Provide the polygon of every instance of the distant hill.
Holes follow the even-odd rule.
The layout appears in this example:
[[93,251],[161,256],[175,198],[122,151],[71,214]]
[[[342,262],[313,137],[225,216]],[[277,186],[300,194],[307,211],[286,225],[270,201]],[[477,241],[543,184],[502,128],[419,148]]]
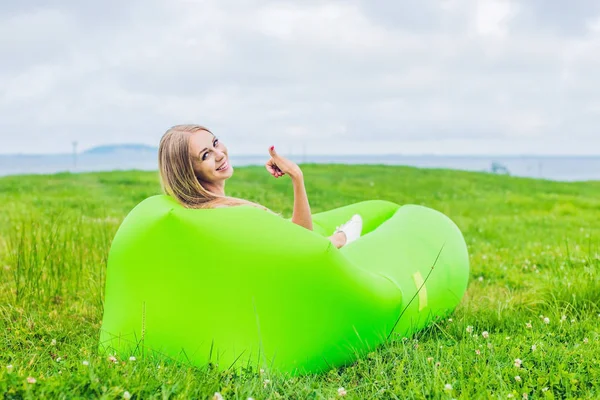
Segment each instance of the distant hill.
[[158,148],[151,146],[140,144],[117,144],[115,145],[104,145],[91,148],[83,152],[83,154],[94,155],[102,155],[118,153],[129,152],[150,152],[154,153],[158,152]]

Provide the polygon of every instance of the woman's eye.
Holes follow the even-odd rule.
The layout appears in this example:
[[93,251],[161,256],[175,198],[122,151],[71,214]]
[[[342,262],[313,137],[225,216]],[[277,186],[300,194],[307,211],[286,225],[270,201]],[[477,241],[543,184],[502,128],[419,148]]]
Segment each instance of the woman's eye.
[[[201,160],[205,161],[207,157],[210,152],[211,151],[207,151],[201,156]],[[213,143],[213,146],[216,147],[218,145],[219,141],[218,139],[215,139]]]

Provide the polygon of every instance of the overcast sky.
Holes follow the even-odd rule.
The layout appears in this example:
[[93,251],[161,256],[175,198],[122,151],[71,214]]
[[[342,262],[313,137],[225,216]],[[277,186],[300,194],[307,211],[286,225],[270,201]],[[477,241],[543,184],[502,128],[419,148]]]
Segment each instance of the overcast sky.
[[600,154],[600,0],[342,0],[263,1],[257,0],[152,0],[56,1],[24,0],[0,2],[0,153],[70,153],[73,141],[78,141],[80,150],[107,143],[141,143],[156,146],[167,127],[182,123],[198,123],[210,127],[234,154],[258,154],[273,144],[283,153],[300,153],[304,145],[310,154],[368,153],[505,154]]

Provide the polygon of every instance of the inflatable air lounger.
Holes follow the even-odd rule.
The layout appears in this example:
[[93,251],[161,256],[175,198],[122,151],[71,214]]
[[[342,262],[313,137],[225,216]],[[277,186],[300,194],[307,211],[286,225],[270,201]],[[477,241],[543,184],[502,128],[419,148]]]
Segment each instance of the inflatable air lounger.
[[[212,364],[220,369],[263,368],[293,375],[319,372],[349,363],[390,338],[406,337],[423,328],[431,321],[447,315],[458,305],[467,287],[469,266],[466,244],[457,226],[442,213],[422,206],[397,204],[380,200],[364,201],[313,215],[314,230],[310,231],[279,216],[251,206],[209,209],[186,209],[169,196],[159,195],[144,200],[124,219],[112,243],[108,259],[104,311],[100,340],[100,351],[122,357],[152,355],[187,362],[200,367]],[[363,233],[359,239],[337,250],[326,237],[355,213],[363,217]]]

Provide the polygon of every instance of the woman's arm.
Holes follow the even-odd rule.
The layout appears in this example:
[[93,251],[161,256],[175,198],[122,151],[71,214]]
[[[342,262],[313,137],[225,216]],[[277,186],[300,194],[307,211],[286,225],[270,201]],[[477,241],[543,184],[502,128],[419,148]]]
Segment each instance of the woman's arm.
[[294,207],[293,211],[292,222],[304,227],[309,230],[313,230],[312,217],[303,178],[303,173],[297,164],[277,154],[273,145],[268,149],[271,157],[265,165],[268,172],[276,178],[288,174],[292,181],[294,193]]
[[292,177],[292,181],[294,193],[294,203],[292,221],[293,222],[310,230],[313,230],[312,216],[306,191],[302,174]]

